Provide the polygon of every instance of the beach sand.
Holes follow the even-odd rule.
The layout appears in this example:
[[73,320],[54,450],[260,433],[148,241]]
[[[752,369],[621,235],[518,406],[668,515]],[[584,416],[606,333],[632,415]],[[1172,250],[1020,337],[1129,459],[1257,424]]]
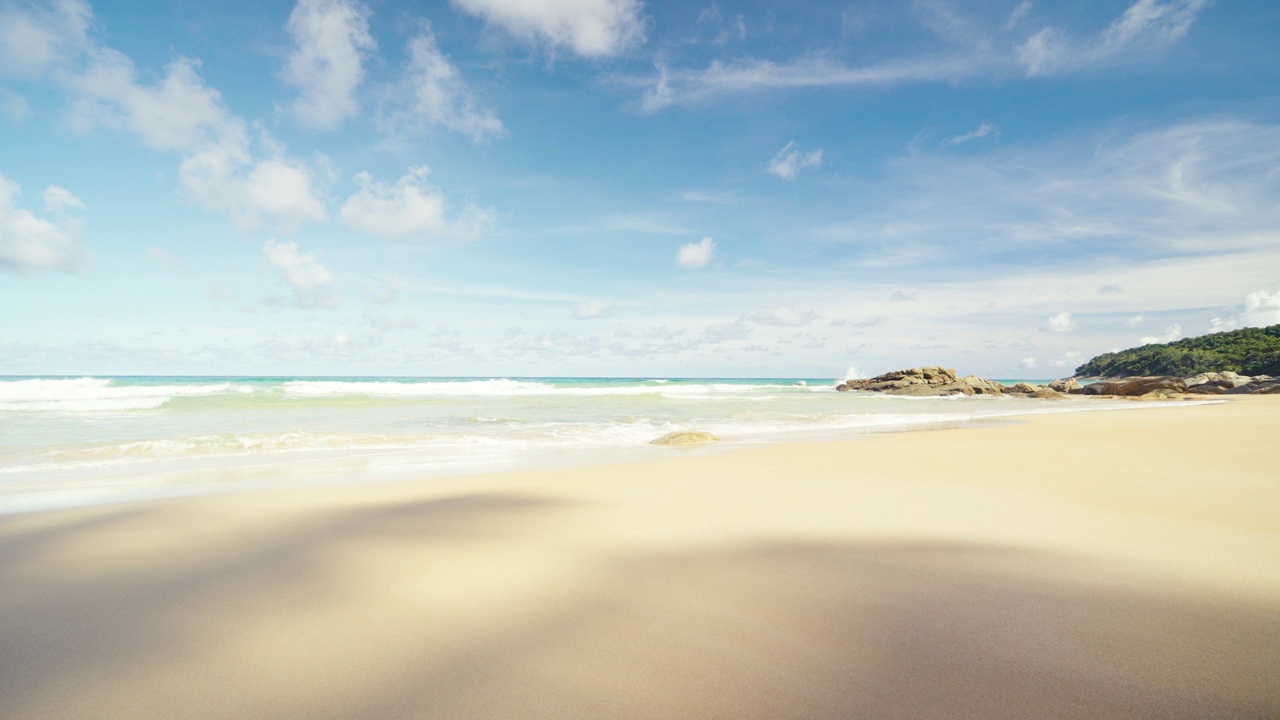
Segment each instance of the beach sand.
[[9,718],[875,718],[1276,718],[1280,710],[1280,397],[1248,397],[1221,404],[1135,403],[1134,409],[1035,416],[1005,424],[865,436],[841,442],[787,444],[718,452],[671,448],[669,460],[356,487],[260,492],[0,517],[0,717]]

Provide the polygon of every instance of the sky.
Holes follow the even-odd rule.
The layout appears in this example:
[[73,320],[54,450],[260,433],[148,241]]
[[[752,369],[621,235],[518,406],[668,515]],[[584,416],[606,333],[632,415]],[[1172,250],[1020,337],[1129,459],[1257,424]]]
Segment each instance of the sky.
[[1099,352],[1280,321],[1280,8],[1273,0],[903,0],[751,2],[679,0],[302,0],[291,2],[0,0],[0,374],[843,377],[934,363],[989,377],[1061,378]]

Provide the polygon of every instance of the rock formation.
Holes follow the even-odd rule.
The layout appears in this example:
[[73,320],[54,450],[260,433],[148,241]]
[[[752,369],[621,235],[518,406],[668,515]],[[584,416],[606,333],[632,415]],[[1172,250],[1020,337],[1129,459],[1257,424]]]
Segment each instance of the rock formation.
[[692,431],[680,431],[667,434],[653,440],[649,444],[677,446],[692,446],[709,444],[720,441],[718,437],[708,432]]
[[869,379],[849,379],[838,385],[836,389],[842,391],[857,390],[909,396],[942,396],[958,394],[971,395],[979,394],[1000,395],[1003,389],[1001,384],[975,376],[958,378],[954,370],[933,366],[889,372]]
[[1142,396],[1158,391],[1163,391],[1162,396],[1171,393],[1186,393],[1188,388],[1185,382],[1181,378],[1165,376],[1147,376],[1143,377],[1130,377],[1099,381],[1083,387],[1083,394],[1090,396],[1104,395],[1133,397]]

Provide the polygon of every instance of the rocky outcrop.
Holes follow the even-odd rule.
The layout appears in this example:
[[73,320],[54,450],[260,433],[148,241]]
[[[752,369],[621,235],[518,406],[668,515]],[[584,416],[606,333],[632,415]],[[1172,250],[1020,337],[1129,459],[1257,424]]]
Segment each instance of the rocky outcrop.
[[1083,392],[1081,386],[1077,379],[1075,377],[1062,379],[1054,380],[1049,383],[1048,388],[1062,394],[1075,393]]
[[1031,397],[1043,399],[1052,399],[1057,400],[1064,399],[1065,395],[1049,386],[1039,385],[1035,385],[1025,382],[1020,382],[1012,386],[1004,388],[1004,393],[1008,395],[1015,395],[1025,397]]
[[959,394],[968,395],[1001,395],[1004,388],[998,383],[972,375],[962,378],[957,377],[954,370],[932,366],[890,372],[868,379],[849,379],[838,385],[836,390],[845,391],[856,390],[908,396],[942,396]]
[[708,444],[719,441],[718,437],[711,433],[696,431],[680,431],[667,434],[653,440],[649,444],[675,446],[695,446]]
[[1268,378],[1265,380],[1258,381],[1259,376],[1255,376],[1251,383],[1240,385],[1230,389],[1225,390],[1225,394],[1235,395],[1240,394],[1280,394],[1280,380],[1272,379],[1268,376],[1260,376]]
[[1252,377],[1240,375],[1230,371],[1214,372],[1202,373],[1183,379],[1189,389],[1206,385],[1229,389],[1254,382]]
[[1021,383],[1008,387],[994,381],[974,375],[958,377],[954,370],[935,366],[928,366],[890,372],[868,379],[850,379],[838,384],[836,390],[875,392],[896,395],[924,397],[955,395],[985,395],[996,396],[1009,395],[1017,397],[1052,399],[1061,399],[1065,395],[1048,387]]
[[1101,381],[1083,386],[1083,394],[1091,396],[1103,395],[1133,397],[1143,396],[1161,391],[1158,395],[1165,396],[1174,393],[1181,394],[1187,392],[1187,386],[1182,378],[1165,376],[1147,376],[1143,377],[1129,377]]

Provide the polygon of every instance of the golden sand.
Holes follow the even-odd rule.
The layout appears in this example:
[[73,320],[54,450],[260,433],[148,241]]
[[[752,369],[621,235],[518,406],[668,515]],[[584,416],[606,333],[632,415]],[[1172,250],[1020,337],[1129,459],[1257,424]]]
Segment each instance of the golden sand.
[[264,492],[0,517],[0,717],[9,718],[886,718],[1280,718],[1280,397],[1245,398],[1221,405],[1135,404],[1134,409],[1037,416],[1010,424],[868,436],[841,442],[779,445],[711,454],[672,447],[669,460],[374,486]]

